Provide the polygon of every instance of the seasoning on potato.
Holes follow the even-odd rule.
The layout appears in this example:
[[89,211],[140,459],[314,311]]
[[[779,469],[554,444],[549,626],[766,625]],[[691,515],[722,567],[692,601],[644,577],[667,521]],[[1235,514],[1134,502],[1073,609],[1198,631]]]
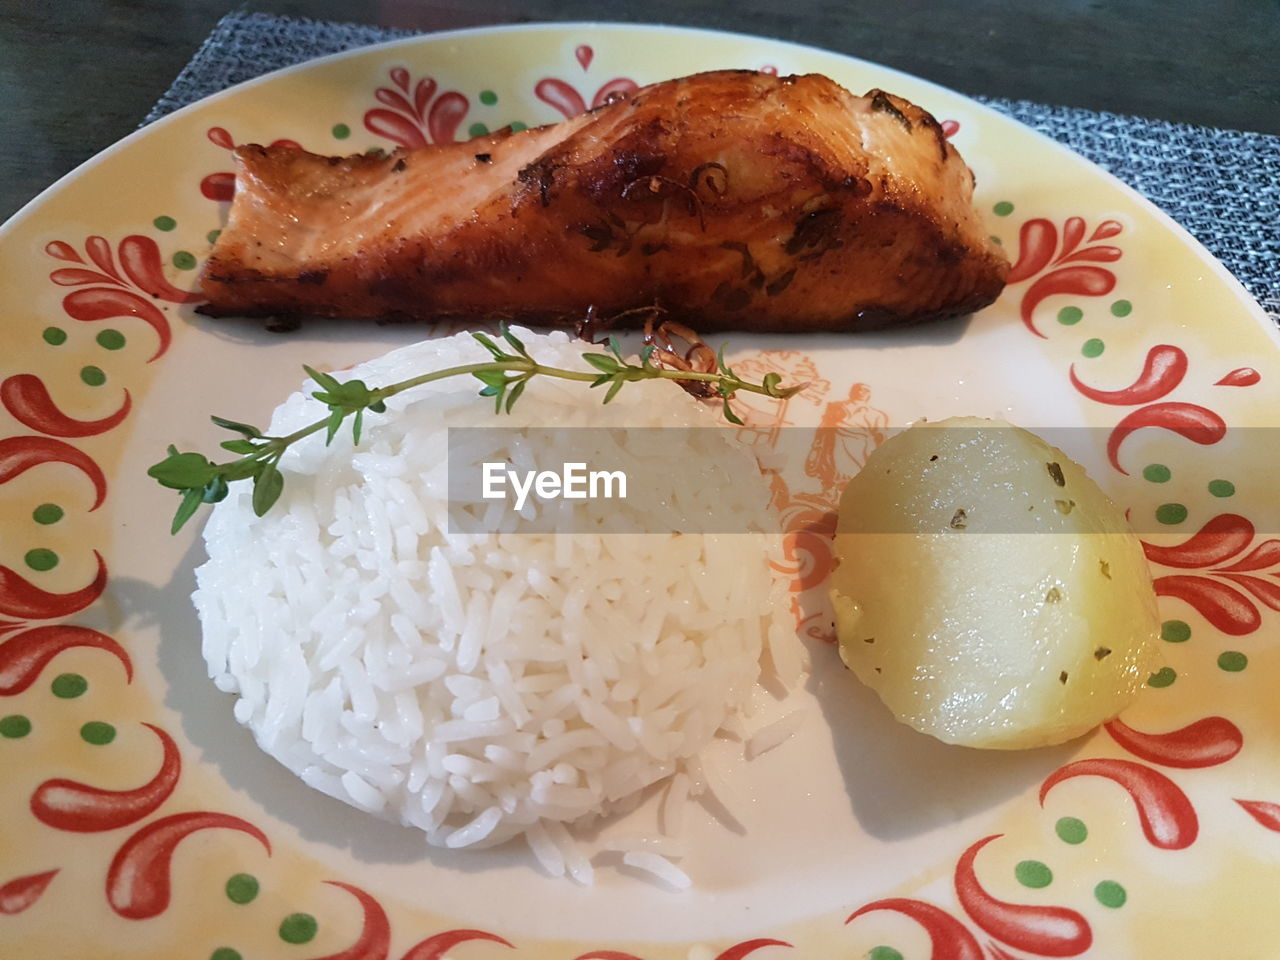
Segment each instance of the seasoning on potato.
[[1122,514],[1078,464],[1034,434],[993,419],[955,418],[916,425],[883,443],[846,487],[840,505],[835,549],[841,561],[831,581],[840,654],[859,679],[875,690],[899,720],[947,742],[980,748],[1019,749],[1062,743],[1117,715],[1136,697],[1151,669],[1159,623],[1154,591],[1141,546]]

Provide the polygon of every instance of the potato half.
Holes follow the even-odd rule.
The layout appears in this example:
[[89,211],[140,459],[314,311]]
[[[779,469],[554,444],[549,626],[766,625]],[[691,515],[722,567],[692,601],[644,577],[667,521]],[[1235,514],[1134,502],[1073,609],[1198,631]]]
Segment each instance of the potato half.
[[1132,701],[1151,671],[1159,622],[1153,587],[1141,546],[1120,512],[1076,463],[1034,434],[999,421],[957,418],[914,426],[879,447],[843,492],[835,545],[840,562],[831,580],[841,657],[862,681],[874,689],[899,720],[947,742],[982,748],[1015,749],[1062,743],[1115,716]]

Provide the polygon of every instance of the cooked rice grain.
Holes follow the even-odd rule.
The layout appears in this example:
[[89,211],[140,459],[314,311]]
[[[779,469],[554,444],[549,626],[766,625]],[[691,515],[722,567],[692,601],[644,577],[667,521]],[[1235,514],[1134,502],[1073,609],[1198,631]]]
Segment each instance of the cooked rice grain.
[[[434,845],[483,847],[521,834],[546,872],[588,882],[593,871],[564,826],[629,806],[647,785],[675,776],[662,807],[664,826],[670,831],[692,786],[705,784],[700,754],[722,725],[740,731],[765,644],[775,648],[771,661],[795,679],[795,657],[776,648],[797,642],[766,561],[773,539],[766,535],[642,534],[644,520],[626,500],[578,502],[573,509],[598,512],[603,534],[451,534],[447,532],[447,428],[495,424],[491,406],[475,397],[475,383],[460,379],[429,384],[389,399],[386,416],[369,415],[359,450],[345,428],[327,448],[319,434],[294,445],[282,460],[285,494],[264,519],[253,516],[249,490],[238,489],[216,507],[204,533],[210,560],[198,570],[195,603],[204,628],[203,652],[218,689],[240,694],[234,715],[251,729],[260,745],[314,787],[371,813],[420,827]],[[645,476],[669,476],[673,495],[699,509],[730,509],[768,530],[768,490],[751,457],[718,430],[672,432],[678,440],[642,451],[664,463]],[[577,385],[538,378],[504,426],[709,426],[708,414],[679,390],[662,384],[631,385],[607,408]],[[377,385],[488,356],[468,335],[400,349],[343,374]],[[277,410],[269,432],[279,436],[314,420],[320,411],[309,382]],[[581,352],[563,335],[520,334],[541,362],[582,368]],[[628,851],[627,862],[678,888],[689,884],[683,872],[652,850]],[[732,483],[693,479],[689,469],[712,462],[732,471]],[[498,453],[516,462],[528,455],[513,448]]]

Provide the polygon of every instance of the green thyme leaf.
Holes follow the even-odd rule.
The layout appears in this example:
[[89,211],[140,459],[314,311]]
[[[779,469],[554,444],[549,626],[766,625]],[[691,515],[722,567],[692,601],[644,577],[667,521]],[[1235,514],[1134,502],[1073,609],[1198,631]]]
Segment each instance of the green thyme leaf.
[[219,444],[221,448],[233,453],[242,454],[251,454],[258,448],[251,440],[245,439],[232,440],[224,441]]
[[522,357],[529,358],[530,356],[523,342],[512,333],[507,323],[503,320],[499,326],[500,333],[504,340]]
[[184,492],[182,499],[171,524],[171,535],[176,534],[194,514],[203,501],[201,489],[189,489]]
[[325,445],[329,446],[332,442],[341,426],[342,421],[345,415],[344,411],[339,407],[333,407],[327,421],[326,430]]
[[304,364],[303,368],[307,375],[321,387],[324,391],[335,391],[339,389],[341,385],[332,375],[318,371]]
[[613,381],[603,400],[603,404],[608,404],[618,393],[626,381],[620,378],[613,379]]
[[255,516],[262,517],[267,513],[279,498],[283,490],[284,482],[283,476],[274,464],[268,462],[263,464],[262,468],[254,477],[253,484],[252,505]]
[[353,438],[353,443],[359,446],[362,428],[363,409],[357,409],[354,415],[352,428]]
[[205,486],[201,492],[201,501],[205,503],[216,503],[226,498],[229,492],[229,488],[227,480],[222,476],[216,476]]
[[217,469],[205,456],[195,452],[180,453],[171,447],[171,453],[166,459],[150,467],[146,473],[164,486],[172,489],[185,490],[193,488],[201,488],[216,475]]
[[499,361],[508,359],[507,355],[485,334],[480,332],[472,332],[473,338],[484,346],[495,359]]
[[[485,370],[472,373],[472,375],[477,379],[488,386],[500,389],[504,388],[507,382],[507,375],[505,370]],[[490,395],[483,393],[482,391],[482,395]]]
[[619,362],[607,354],[584,353],[582,358],[592,366],[601,371],[608,374],[616,373],[620,368]]
[[229,420],[215,415],[210,417],[211,421],[218,427],[240,433],[245,437],[249,439],[260,439],[264,436],[259,429],[251,425]]
[[506,413],[510,414],[516,402],[522,394],[528,382],[528,379],[521,379],[514,384],[506,397],[505,408]]
[[736,414],[731,407],[727,398],[723,402],[723,414],[726,420],[731,423],[740,426],[745,426],[745,424]]

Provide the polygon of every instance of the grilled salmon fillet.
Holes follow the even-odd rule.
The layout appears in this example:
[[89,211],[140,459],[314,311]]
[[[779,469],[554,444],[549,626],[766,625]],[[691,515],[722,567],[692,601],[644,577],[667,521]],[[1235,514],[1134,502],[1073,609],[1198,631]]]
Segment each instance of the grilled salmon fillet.
[[324,157],[291,147],[240,146],[234,202],[202,276],[206,315],[430,319],[496,316],[536,325],[564,325],[580,318],[589,305],[605,316],[655,304],[700,330],[839,331],[907,323],[973,311],[994,301],[1003,286],[1009,263],[972,206],[973,175],[930,114],[900,98],[876,89],[859,98],[820,74],[780,78],[750,71],[719,71],[658,83],[560,124],[382,155]]

